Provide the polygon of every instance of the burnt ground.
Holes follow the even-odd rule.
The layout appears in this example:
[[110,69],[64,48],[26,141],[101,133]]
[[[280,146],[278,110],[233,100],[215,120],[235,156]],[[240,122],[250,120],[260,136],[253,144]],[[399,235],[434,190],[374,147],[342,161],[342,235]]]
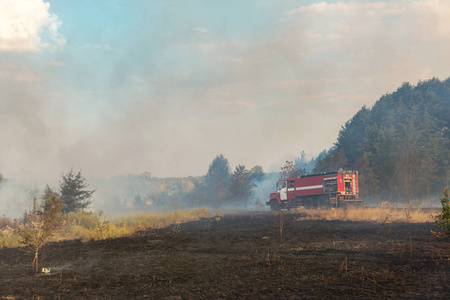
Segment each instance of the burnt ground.
[[448,240],[435,238],[428,231],[436,228],[432,223],[412,224],[405,223],[381,224],[365,222],[298,220],[299,216],[286,212],[281,240],[280,233],[280,223],[281,213],[261,213],[228,214],[220,219],[207,219],[156,230],[141,232],[131,237],[83,243],[79,241],[68,241],[48,244],[43,253],[41,266],[52,268],[49,274],[34,274],[29,267],[33,257],[21,249],[0,249],[0,299],[223,299],[262,299],[371,298],[450,299],[450,244]]

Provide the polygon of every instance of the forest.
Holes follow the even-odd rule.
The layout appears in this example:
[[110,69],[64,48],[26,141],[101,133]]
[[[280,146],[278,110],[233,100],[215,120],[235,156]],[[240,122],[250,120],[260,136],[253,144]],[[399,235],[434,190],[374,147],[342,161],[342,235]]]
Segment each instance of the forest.
[[314,171],[325,171],[341,168],[358,170],[360,174],[360,184],[361,196],[365,198],[381,198],[392,201],[399,200],[414,200],[429,199],[440,193],[448,182],[449,177],[450,137],[450,78],[444,81],[435,78],[425,81],[420,81],[415,87],[408,83],[404,83],[393,93],[384,95],[374,104],[372,108],[362,107],[340,130],[337,141],[324,157],[318,158]]

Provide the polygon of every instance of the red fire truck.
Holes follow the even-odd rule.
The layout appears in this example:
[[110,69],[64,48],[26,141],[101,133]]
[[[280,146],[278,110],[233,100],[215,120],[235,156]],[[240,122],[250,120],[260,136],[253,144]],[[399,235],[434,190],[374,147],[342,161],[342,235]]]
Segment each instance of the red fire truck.
[[295,208],[301,206],[308,208],[328,205],[329,206],[338,207],[349,203],[362,202],[359,198],[358,175],[358,171],[344,171],[318,173],[303,175],[297,178],[284,179],[277,184],[278,190],[274,192],[270,193],[270,200],[265,204],[270,206],[271,210],[275,210]]

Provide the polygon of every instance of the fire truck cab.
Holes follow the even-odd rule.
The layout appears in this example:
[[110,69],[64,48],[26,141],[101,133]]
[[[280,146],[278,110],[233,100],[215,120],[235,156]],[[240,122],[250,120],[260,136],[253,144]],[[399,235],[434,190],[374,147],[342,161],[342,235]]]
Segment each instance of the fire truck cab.
[[328,206],[337,207],[342,206],[348,203],[362,202],[359,198],[358,171],[345,171],[341,170],[334,172],[327,172],[303,175],[297,178],[282,179],[277,185],[278,189],[270,194],[270,198],[266,205],[270,206],[271,210],[275,210],[295,208],[299,206],[303,206],[307,208],[322,206]]

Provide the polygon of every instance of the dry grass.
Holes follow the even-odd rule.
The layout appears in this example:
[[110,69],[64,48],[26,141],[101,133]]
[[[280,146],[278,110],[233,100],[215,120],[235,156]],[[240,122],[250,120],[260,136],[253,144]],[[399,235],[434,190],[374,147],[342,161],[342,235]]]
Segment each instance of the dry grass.
[[118,227],[129,227],[136,228],[137,230],[149,228],[162,228],[174,224],[178,224],[196,220],[198,220],[201,218],[209,218],[213,216],[208,209],[204,208],[198,208],[200,209],[188,210],[178,210],[171,212],[160,213],[154,212],[143,212],[127,214],[117,217],[111,222]]
[[404,208],[398,208],[386,205],[380,207],[357,207],[335,208],[304,209],[300,209],[294,212],[294,213],[302,215],[297,220],[331,220],[354,221],[367,221],[379,223],[381,224],[395,222],[403,222],[418,223],[433,222],[435,213],[425,209],[408,207]]
[[[129,236],[140,230],[155,228],[161,228],[206,218],[221,218],[221,213],[212,214],[206,207],[192,210],[180,210],[162,213],[152,212],[144,212],[124,214],[110,221],[101,213],[91,213],[85,212],[71,213],[64,216],[64,226],[51,240],[58,241],[72,239],[78,239],[85,241]],[[354,221],[369,221],[383,224],[397,222],[422,223],[435,221],[434,216],[439,210],[433,211],[410,207],[400,208],[386,204],[380,207],[359,207],[306,209],[300,208],[292,213],[297,215],[296,220],[331,220]],[[16,223],[3,217],[0,232],[0,247],[15,247],[22,246],[20,239],[16,231]],[[280,239],[283,237],[284,215],[279,221]]]
[[[106,217],[103,213],[81,212],[71,213],[64,215],[64,226],[52,237],[50,241],[57,241],[73,239],[79,239],[83,241],[97,240],[130,236],[140,230],[155,228],[163,228],[175,224],[179,224],[197,220],[204,218],[215,218],[220,217],[220,213],[212,214],[207,208],[201,208],[190,210],[178,210],[171,212],[155,213],[157,212],[144,212],[125,214],[110,221]],[[16,247],[23,246],[15,228],[5,224],[5,228],[0,228],[0,247]]]

